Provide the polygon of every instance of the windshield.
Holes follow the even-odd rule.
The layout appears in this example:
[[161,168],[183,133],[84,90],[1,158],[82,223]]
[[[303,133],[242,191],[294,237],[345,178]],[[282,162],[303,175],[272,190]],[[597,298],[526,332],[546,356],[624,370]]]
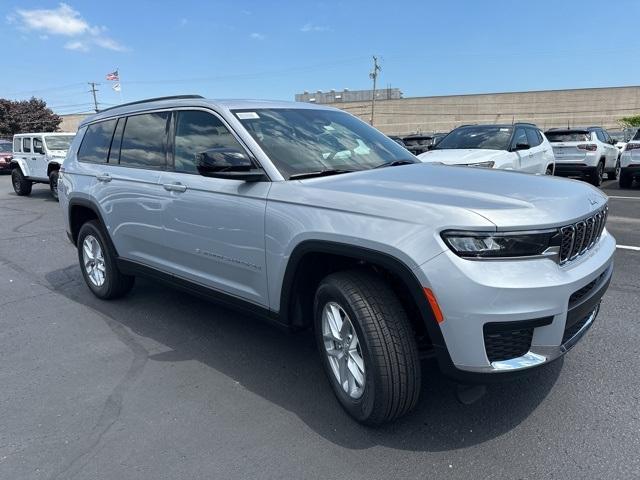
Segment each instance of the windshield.
[[235,109],[234,113],[246,129],[269,157],[284,177],[328,170],[366,170],[391,162],[402,160],[417,164],[418,160],[405,149],[385,135],[356,118],[344,112],[318,109],[256,109],[251,111]]
[[590,141],[590,132],[555,132],[549,131],[544,134],[551,143],[562,142],[567,142]]
[[635,134],[633,138],[634,142],[636,140],[640,140],[640,128]]
[[12,152],[12,144],[10,143],[6,143],[2,142],[4,143],[0,143],[0,151],[1,153]]
[[71,143],[74,137],[75,136],[69,135],[71,136],[45,136],[45,142],[48,150],[68,150]]
[[481,149],[504,150],[508,149],[513,129],[512,127],[489,126],[468,126],[458,128],[454,130],[437,143],[434,150],[451,149]]

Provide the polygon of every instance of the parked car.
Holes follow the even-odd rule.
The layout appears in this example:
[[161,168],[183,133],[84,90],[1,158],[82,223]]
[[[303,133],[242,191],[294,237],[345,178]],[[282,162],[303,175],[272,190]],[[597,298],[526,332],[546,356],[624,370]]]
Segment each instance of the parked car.
[[610,136],[616,142],[615,145],[619,152],[618,154],[619,158],[624,148],[629,140],[634,137],[635,133],[637,132],[637,128],[626,127],[622,130],[618,131],[609,131]]
[[442,139],[448,135],[449,134],[444,132],[440,132],[438,133],[434,133],[432,139],[432,143],[431,147],[435,147]]
[[26,133],[14,135],[13,140],[13,159],[11,163],[12,177],[12,182],[15,193],[20,196],[31,195],[33,183],[40,183],[49,184],[52,196],[56,199],[58,198],[58,171],[67,153],[69,147],[75,135],[71,133]]
[[437,145],[417,157],[424,162],[438,162],[447,165],[466,166],[513,170],[527,173],[552,175],[554,171],[554,158],[551,146],[542,133],[535,125],[523,123],[500,125],[467,125],[456,128],[441,140]]
[[402,138],[403,143],[408,150],[415,155],[418,155],[427,151],[432,144],[433,146],[434,140],[432,135],[420,134],[412,134],[414,135],[409,135]]
[[600,186],[606,172],[608,179],[618,179],[620,164],[618,157],[618,150],[615,146],[615,142],[610,136],[606,130],[600,127],[590,127],[586,128],[551,129],[544,133],[552,144],[556,162],[556,175],[568,177],[578,177],[583,178],[596,186]]
[[640,130],[637,130],[634,137],[627,143],[623,152],[620,158],[620,168],[621,166],[619,181],[620,188],[631,188],[634,179],[640,179]]
[[330,107],[305,103],[230,100],[214,102],[195,95],[149,100],[107,109],[83,121],[60,173],[60,202],[69,239],[77,248],[80,267],[88,288],[101,300],[123,296],[132,289],[136,275],[149,276],[254,313],[287,329],[312,329],[330,383],[341,405],[359,422],[377,424],[395,419],[415,407],[421,390],[421,358],[435,357],[444,372],[466,382],[512,378],[555,360],[572,348],[592,325],[612,274],[616,240],[606,231],[607,196],[588,185],[560,179],[424,164],[388,137],[348,113]]
[[388,135],[389,138],[397,143],[397,144],[402,146],[405,147],[405,145],[401,137],[393,135]]
[[12,143],[9,141],[0,140],[0,172],[9,172],[10,170],[12,155]]

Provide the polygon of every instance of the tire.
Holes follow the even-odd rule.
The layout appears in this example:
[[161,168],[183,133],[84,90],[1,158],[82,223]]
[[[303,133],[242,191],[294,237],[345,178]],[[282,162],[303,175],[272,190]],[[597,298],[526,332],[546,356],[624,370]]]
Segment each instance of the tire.
[[103,299],[113,299],[123,296],[131,290],[135,281],[135,277],[122,274],[119,270],[116,263],[116,255],[101,226],[96,220],[85,222],[80,229],[77,242],[78,256],[81,270],[88,287],[96,297]]
[[621,173],[619,177],[619,184],[620,188],[631,188],[633,181],[633,175],[629,173],[625,172],[621,172]]
[[620,166],[620,160],[618,159],[615,164],[614,171],[612,172],[607,173],[607,179],[610,180],[617,180],[619,177],[621,167]]
[[548,165],[545,172],[545,175],[548,175],[553,176],[554,174],[554,169],[552,165]]
[[58,191],[58,185],[59,173],[56,169],[50,173],[49,178],[50,183],[49,184],[52,197],[56,200],[59,200]]
[[[316,293],[314,305],[315,335],[324,368],[336,396],[345,410],[359,422],[369,425],[379,425],[397,418],[407,413],[415,407],[420,393],[421,378],[419,357],[414,335],[405,311],[391,288],[380,277],[362,269],[331,274],[320,283]],[[338,318],[338,322],[331,329],[331,318]],[[343,327],[337,335],[333,333],[339,325]],[[342,383],[339,379],[345,376],[347,380]],[[346,357],[346,364],[340,361]],[[358,368],[360,360],[363,368]],[[341,370],[340,365],[348,366]],[[343,340],[348,339],[349,346]]]
[[595,171],[590,176],[590,183],[595,186],[600,187],[602,183],[604,174],[604,162],[600,161]]
[[17,167],[12,170],[11,174],[12,178],[12,183],[15,193],[19,196],[27,196],[31,194],[32,190],[32,182],[27,179],[23,174],[20,168]]

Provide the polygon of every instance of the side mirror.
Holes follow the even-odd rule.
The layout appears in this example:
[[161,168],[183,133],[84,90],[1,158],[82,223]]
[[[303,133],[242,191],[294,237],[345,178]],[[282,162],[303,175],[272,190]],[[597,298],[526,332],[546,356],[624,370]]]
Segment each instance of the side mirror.
[[231,179],[246,181],[257,181],[264,180],[265,176],[263,172],[255,167],[251,159],[243,152],[239,150],[231,148],[215,148],[196,154],[196,166],[200,175],[207,177]]
[[512,151],[518,151],[531,149],[529,148],[531,147],[527,144],[521,143],[517,143],[512,149]]

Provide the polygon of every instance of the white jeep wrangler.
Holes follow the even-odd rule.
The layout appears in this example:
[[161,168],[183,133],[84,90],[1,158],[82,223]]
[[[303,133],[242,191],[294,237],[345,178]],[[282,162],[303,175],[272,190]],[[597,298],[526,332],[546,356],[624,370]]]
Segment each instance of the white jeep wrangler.
[[58,171],[64,160],[70,145],[75,135],[71,133],[25,133],[14,135],[13,140],[13,158],[11,166],[13,187],[17,195],[22,196],[30,195],[33,183],[42,183],[49,184],[52,196],[58,200]]

